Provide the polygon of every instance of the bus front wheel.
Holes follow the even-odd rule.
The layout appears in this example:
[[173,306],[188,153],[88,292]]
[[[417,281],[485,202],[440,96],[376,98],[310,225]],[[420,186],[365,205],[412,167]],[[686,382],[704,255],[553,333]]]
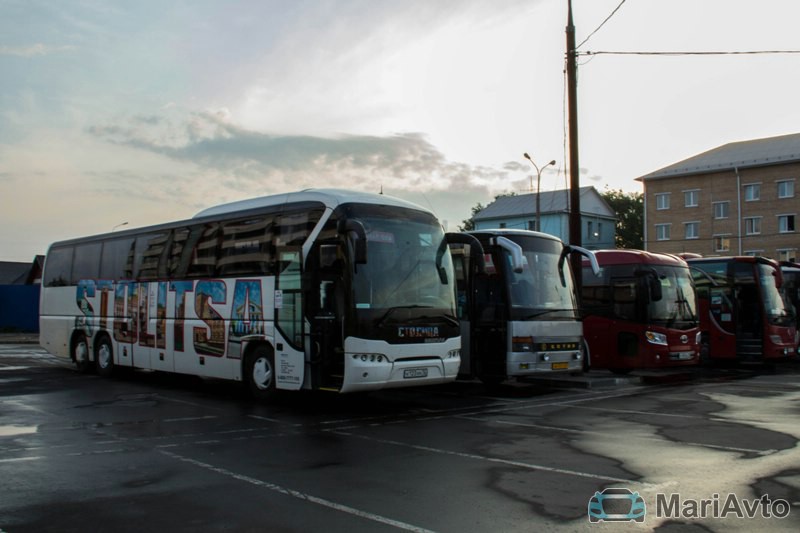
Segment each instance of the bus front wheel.
[[248,391],[253,398],[257,400],[265,400],[273,398],[276,394],[274,358],[270,349],[265,345],[261,345],[247,355],[245,362],[245,377]]
[[110,341],[107,336],[104,335],[99,337],[95,344],[95,360],[98,374],[104,377],[110,377],[114,371],[113,349]]

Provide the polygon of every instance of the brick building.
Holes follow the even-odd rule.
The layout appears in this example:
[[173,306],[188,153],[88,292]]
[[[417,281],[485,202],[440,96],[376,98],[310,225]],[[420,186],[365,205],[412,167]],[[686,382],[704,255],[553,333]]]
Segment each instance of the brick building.
[[797,182],[800,178],[800,134],[729,143],[635,179],[643,183],[645,208],[644,223],[644,249],[655,252],[673,253],[692,252],[706,256],[759,255],[781,260],[797,260],[800,243],[797,224],[800,213],[800,197],[797,190]]

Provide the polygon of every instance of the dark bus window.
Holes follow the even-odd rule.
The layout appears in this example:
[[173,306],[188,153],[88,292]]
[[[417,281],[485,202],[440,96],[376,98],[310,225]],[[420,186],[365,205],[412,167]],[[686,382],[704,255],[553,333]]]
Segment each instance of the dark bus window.
[[161,277],[165,277],[165,273],[159,269],[162,256],[165,252],[169,234],[165,232],[153,234],[144,235],[137,238],[135,256],[135,264],[137,268],[136,279],[143,280],[153,280]]
[[187,277],[192,278],[203,278],[214,277],[216,274],[216,268],[218,249],[219,223],[208,223],[202,225],[196,226],[191,229],[191,234],[187,246],[191,246],[192,251],[187,273]]
[[125,238],[104,242],[103,247],[100,265],[100,278],[116,280],[126,278],[126,265],[134,243],[134,238]]
[[282,214],[277,219],[275,231],[275,244],[278,246],[298,246],[303,244],[307,239],[321,217],[323,212],[322,208],[318,208],[300,212]]
[[45,267],[44,278],[43,282],[46,287],[56,287],[69,285],[71,278],[71,271],[73,255],[73,247],[70,246],[61,248],[51,249],[46,258]]
[[274,273],[272,266],[274,259],[271,239],[272,217],[263,216],[243,220],[227,222],[222,225],[222,238],[218,263],[218,272],[219,276],[244,275],[261,275]]
[[188,228],[178,228],[173,231],[167,263],[167,273],[170,278],[178,279],[186,277],[190,256],[191,258],[191,248],[188,244],[189,240],[190,232]]
[[76,245],[73,262],[72,277],[73,284],[80,280],[91,279],[97,279],[99,275],[100,256],[102,247],[102,242],[89,243]]

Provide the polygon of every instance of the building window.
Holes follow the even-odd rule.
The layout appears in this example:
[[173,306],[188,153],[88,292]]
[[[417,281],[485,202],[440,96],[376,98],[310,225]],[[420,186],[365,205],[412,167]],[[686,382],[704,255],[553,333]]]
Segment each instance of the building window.
[[602,223],[600,222],[598,222],[596,236],[598,240],[602,239]]
[[778,219],[779,233],[789,233],[795,231],[795,215],[779,215]]
[[501,222],[500,221],[499,226],[501,229],[506,228],[506,224],[505,222]]
[[785,261],[794,262],[796,261],[797,251],[796,249],[777,249],[778,261]]
[[744,193],[745,201],[758,201],[760,198],[760,184],[750,184],[744,185]]
[[745,235],[756,235],[761,234],[761,217],[748,217],[744,218],[745,228]]
[[713,238],[714,246],[714,252],[725,252],[730,251],[730,236],[716,236]]
[[794,180],[786,180],[777,182],[778,192],[778,198],[794,198]]
[[699,222],[688,222],[684,223],[685,231],[685,239],[699,239]]
[[684,192],[684,197],[685,207],[698,207],[699,203],[699,190],[690,190]]
[[660,193],[655,195],[656,199],[656,210],[666,210],[670,208],[670,193]]
[[762,250],[745,250],[742,255],[749,256],[759,256],[764,255],[764,251]]
[[536,221],[534,220],[530,220],[528,221],[527,222],[527,229],[531,231],[535,231],[537,230],[536,225]]
[[656,237],[658,241],[670,240],[670,224],[655,224],[656,233]]
[[714,219],[723,219],[728,218],[729,214],[729,207],[730,201],[723,201],[719,202],[713,202],[714,214]]

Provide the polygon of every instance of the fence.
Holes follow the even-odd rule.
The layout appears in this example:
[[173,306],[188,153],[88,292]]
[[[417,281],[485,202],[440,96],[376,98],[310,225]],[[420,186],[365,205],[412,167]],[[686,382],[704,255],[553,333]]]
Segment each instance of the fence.
[[39,333],[39,303],[40,285],[0,285],[0,331]]

